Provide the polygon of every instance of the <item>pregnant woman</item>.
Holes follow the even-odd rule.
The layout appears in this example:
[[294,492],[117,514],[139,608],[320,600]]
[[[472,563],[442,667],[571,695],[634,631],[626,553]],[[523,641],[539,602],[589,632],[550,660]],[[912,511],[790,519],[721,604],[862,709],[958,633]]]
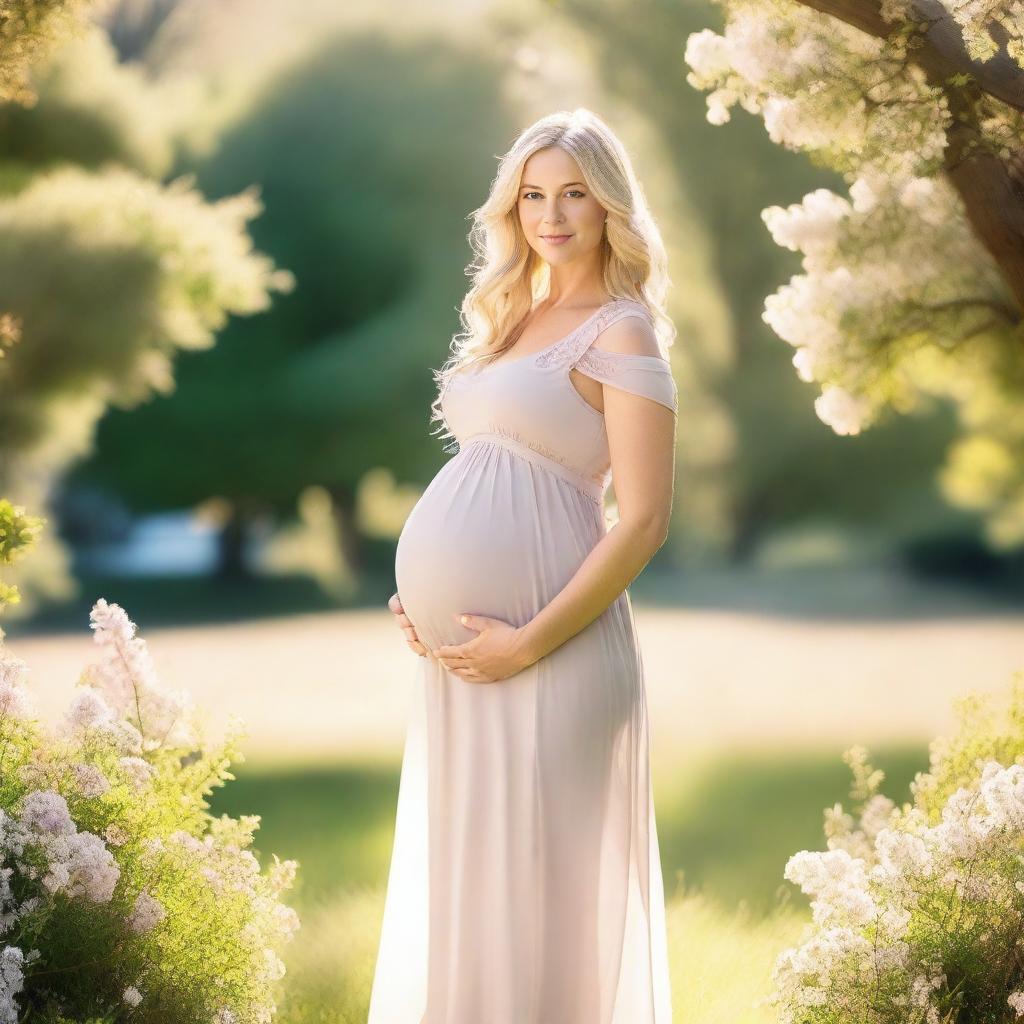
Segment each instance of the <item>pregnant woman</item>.
[[[442,370],[434,414],[458,446],[411,511],[397,546],[395,612],[413,650],[421,656],[401,772],[394,842],[368,1024],[672,1024],[663,888],[650,778],[644,673],[627,587],[666,539],[672,502],[677,391],[665,353],[675,329],[660,309],[668,283],[663,245],[623,146],[604,122],[586,109],[546,116],[524,132],[501,162],[487,201],[475,212],[473,284],[462,304],[463,327]],[[618,519],[609,529],[604,514],[604,494],[613,481]]]

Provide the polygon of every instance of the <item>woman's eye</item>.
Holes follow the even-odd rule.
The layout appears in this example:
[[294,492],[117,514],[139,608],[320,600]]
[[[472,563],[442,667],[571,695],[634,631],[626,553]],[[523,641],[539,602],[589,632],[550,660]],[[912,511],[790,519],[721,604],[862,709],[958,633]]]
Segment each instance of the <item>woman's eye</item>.
[[[582,197],[586,194],[576,189],[571,189],[565,194],[570,195],[576,195]],[[541,195],[541,193],[532,190],[531,192],[524,194],[523,198],[528,199],[532,197]]]

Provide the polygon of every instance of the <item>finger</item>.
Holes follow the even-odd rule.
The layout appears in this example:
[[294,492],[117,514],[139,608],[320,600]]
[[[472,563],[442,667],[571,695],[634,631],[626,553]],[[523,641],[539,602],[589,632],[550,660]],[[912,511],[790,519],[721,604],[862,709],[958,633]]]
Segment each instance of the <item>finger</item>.
[[463,676],[464,673],[474,671],[471,666],[461,663],[441,662],[442,666],[449,672],[456,675]]
[[416,632],[415,628],[410,625],[404,628],[403,626],[403,631],[409,640],[414,641],[418,641],[419,639],[418,635]]
[[425,646],[417,640],[409,641],[408,645],[413,652],[421,656],[426,656],[427,652]]
[[458,668],[463,669],[472,667],[472,663],[469,659],[463,658],[449,658],[439,659],[445,667]]
[[467,652],[465,644],[457,645],[444,645],[437,648],[433,651],[435,656],[440,658],[449,657],[460,658],[465,657]]
[[469,668],[457,668],[449,671],[468,682],[474,683],[485,682],[486,680],[482,674]]
[[398,593],[397,592],[388,600],[388,606],[392,612],[400,613],[404,610]]

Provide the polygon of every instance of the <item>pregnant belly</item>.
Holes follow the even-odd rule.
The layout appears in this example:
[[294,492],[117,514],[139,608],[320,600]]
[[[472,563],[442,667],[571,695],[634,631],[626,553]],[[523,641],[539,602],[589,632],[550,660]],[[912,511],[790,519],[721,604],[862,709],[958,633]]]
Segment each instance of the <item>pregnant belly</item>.
[[456,616],[466,613],[490,616],[520,627],[526,623],[564,587],[600,536],[600,510],[564,480],[521,459],[498,446],[473,445],[448,462],[428,486],[407,519],[397,544],[395,570],[397,589],[406,612],[421,639],[430,647],[469,640],[477,632],[459,623]]

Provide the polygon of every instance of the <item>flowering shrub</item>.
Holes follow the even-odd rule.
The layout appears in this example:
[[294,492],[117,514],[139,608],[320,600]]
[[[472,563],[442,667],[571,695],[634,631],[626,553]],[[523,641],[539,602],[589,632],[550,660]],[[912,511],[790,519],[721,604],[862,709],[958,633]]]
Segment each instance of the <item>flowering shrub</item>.
[[780,1007],[780,1024],[882,1024],[937,1024],[941,1021],[1010,1022],[1024,1016],[1024,675],[1015,676],[1006,720],[1000,724],[985,700],[972,695],[959,703],[960,735],[951,741],[941,738],[931,744],[930,771],[918,774],[911,786],[913,801],[899,807],[877,790],[884,776],[869,765],[864,747],[852,747],[844,757],[853,770],[856,815],[845,813],[839,803],[825,813],[826,852],[801,851],[789,859],[784,874],[810,897],[813,917],[801,946],[784,952],[776,962],[770,1001]]
[[956,411],[960,427],[938,479],[945,498],[956,506],[984,511],[987,537],[998,548],[1024,544],[1024,436],[1019,419],[1024,379],[1021,339],[1024,248],[1004,242],[1005,224],[1022,224],[1024,198],[1014,186],[1024,125],[1024,4],[1019,0],[886,0],[870,3],[811,0],[719,0],[726,21],[721,34],[706,28],[686,38],[687,83],[707,93],[707,121],[723,126],[737,105],[762,119],[770,140],[842,175],[846,190],[815,189],[794,205],[765,207],[760,214],[776,244],[802,254],[802,270],[766,299],[761,318],[792,348],[797,377],[822,389],[813,406],[819,418],[839,435],[856,435],[882,420],[887,409],[903,415],[947,400]]
[[27,666],[0,645],[0,1024],[31,1020],[54,1024],[115,1021],[263,1024],[273,1018],[275,985],[285,971],[276,949],[299,927],[296,913],[279,900],[294,878],[296,863],[277,859],[264,871],[250,848],[259,817],[213,817],[205,798],[231,777],[229,765],[239,759],[237,721],[219,747],[206,746],[188,696],[160,687],[144,643],[121,607],[100,599],[90,612],[100,658],[82,673],[74,699],[56,729],[45,730],[36,717],[23,679]]

